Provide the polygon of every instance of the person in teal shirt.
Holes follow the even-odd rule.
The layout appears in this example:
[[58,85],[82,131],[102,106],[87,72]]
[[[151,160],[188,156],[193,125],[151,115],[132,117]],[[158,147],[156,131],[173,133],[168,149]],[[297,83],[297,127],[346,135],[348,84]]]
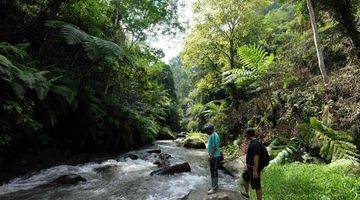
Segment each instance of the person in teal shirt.
[[208,145],[208,150],[210,169],[212,186],[210,190],[209,189],[208,194],[212,194],[216,192],[218,189],[218,168],[221,157],[220,144],[220,139],[219,135],[215,132],[215,129],[213,125],[205,125],[204,130],[209,136],[210,134],[207,147]]

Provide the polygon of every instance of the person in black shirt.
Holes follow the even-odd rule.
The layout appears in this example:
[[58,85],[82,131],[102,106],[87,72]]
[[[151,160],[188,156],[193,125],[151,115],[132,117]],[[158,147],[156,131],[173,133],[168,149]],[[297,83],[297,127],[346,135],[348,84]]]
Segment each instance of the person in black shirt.
[[249,182],[251,186],[251,188],[256,190],[257,198],[258,200],[262,200],[261,180],[260,181],[261,168],[259,165],[260,154],[261,148],[260,143],[256,140],[256,136],[255,131],[253,128],[249,128],[245,130],[246,138],[250,140],[246,156],[246,164],[245,169],[242,175],[243,179],[243,183],[242,184],[244,187],[245,193],[243,193],[243,195],[249,198]]

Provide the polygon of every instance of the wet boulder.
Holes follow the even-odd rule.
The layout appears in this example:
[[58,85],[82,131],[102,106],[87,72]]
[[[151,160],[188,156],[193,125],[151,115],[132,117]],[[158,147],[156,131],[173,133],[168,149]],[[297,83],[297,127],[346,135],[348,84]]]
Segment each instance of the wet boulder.
[[173,141],[175,142],[175,143],[178,147],[182,147],[184,143],[185,139],[186,138],[179,138]]
[[190,172],[191,172],[191,169],[189,163],[181,163],[183,164],[172,165],[174,166],[165,167],[161,169],[151,172],[150,176],[151,175],[172,175],[177,173]]
[[240,171],[244,169],[245,165],[245,156],[241,156],[240,158],[237,158],[233,160],[227,161],[222,165],[231,172],[236,174],[240,172]]
[[163,160],[168,159],[172,157],[170,154],[162,153],[160,153],[159,156],[159,158]]
[[186,137],[186,133],[185,132],[181,132],[177,134],[177,138],[185,138]]
[[170,165],[170,161],[169,160],[172,156],[169,154],[164,153],[160,153],[158,156],[158,159],[152,164],[156,164],[159,167],[165,167]]
[[128,154],[127,157],[133,160],[136,160],[140,157],[138,155],[134,154]]
[[101,167],[95,168],[95,171],[99,173],[113,173],[119,170],[119,166],[111,164],[112,165],[106,165]]
[[64,175],[59,177],[50,183],[50,185],[75,185],[79,183],[80,182],[85,182],[86,180],[86,179],[79,175],[75,174],[67,174],[69,175]]
[[183,143],[183,147],[189,148],[200,149],[205,149],[206,147],[206,146],[203,140],[199,138],[187,138]]
[[148,150],[147,153],[161,153],[161,149],[155,149],[153,150]]

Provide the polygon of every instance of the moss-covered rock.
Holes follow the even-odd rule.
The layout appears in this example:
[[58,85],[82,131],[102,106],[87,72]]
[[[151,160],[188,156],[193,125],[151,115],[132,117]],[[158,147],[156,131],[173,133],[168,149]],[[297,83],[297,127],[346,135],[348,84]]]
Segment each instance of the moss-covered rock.
[[183,147],[191,148],[200,149],[205,149],[206,147],[205,142],[202,140],[198,138],[188,138],[190,139],[186,139],[183,144]]
[[205,149],[206,148],[206,144],[208,139],[208,135],[198,132],[190,132],[192,133],[188,133],[184,141],[183,142],[183,146],[189,148],[201,149]]

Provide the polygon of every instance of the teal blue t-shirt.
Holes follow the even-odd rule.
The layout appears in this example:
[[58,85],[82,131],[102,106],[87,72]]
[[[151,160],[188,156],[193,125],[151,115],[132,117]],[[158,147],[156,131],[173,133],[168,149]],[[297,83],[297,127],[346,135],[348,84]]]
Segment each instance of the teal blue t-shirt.
[[214,157],[219,157],[221,156],[220,149],[220,139],[219,135],[215,132],[213,132],[210,136],[208,142],[208,152],[210,156],[210,154],[212,149],[215,148],[216,148],[216,150],[213,156]]

